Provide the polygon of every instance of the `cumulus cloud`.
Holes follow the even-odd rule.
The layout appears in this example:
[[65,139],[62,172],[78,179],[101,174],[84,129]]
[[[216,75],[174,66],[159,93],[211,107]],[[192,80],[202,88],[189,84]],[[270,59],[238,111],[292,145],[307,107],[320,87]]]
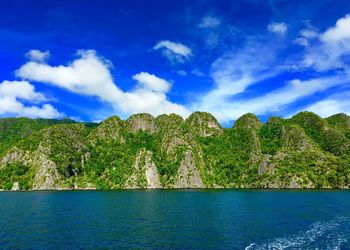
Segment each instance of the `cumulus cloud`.
[[[299,100],[334,87],[340,86],[345,87],[349,81],[350,69],[348,62],[350,54],[350,15],[337,20],[335,25],[322,32],[310,26],[300,31],[298,37],[294,42],[303,46],[304,55],[299,54],[287,59],[285,51],[286,42],[281,43],[281,39],[272,39],[270,34],[245,38],[245,42],[238,48],[226,49],[220,57],[212,63],[210,73],[213,80],[213,88],[205,93],[198,94],[198,98],[186,106],[170,101],[168,95],[172,84],[167,80],[146,72],[141,72],[132,76],[135,81],[134,87],[129,91],[124,91],[120,89],[113,79],[111,72],[111,63],[98,55],[92,50],[79,52],[77,58],[67,65],[52,66],[47,63],[47,58],[40,60],[40,56],[27,56],[31,60],[17,70],[17,75],[23,79],[32,80],[56,86],[81,95],[96,97],[102,101],[109,104],[118,114],[126,116],[135,113],[146,112],[156,115],[164,113],[176,113],[185,117],[189,115],[190,110],[204,110],[212,113],[222,122],[226,122],[236,119],[244,113],[251,112],[262,115],[274,112],[280,112]],[[328,77],[302,80],[296,79],[289,81],[282,86],[278,85],[268,86],[269,91],[256,97],[254,91],[249,92],[249,97],[245,96],[254,84],[261,84],[263,89],[264,79],[279,79],[275,76],[292,69],[296,71],[307,68],[322,72],[336,69],[335,77]],[[165,40],[157,43],[153,49],[158,50],[168,59],[172,62],[183,62],[191,57],[192,53],[191,49],[183,44]],[[313,104],[304,109],[312,111],[323,109],[321,115],[329,114],[346,110],[348,103],[342,104],[339,98],[332,97]],[[271,23],[268,27],[269,31],[283,36],[289,30],[284,23]],[[203,77],[202,72],[193,69],[192,74]],[[173,72],[184,74],[179,70]]]
[[90,50],[84,51],[82,50],[78,52],[78,57],[67,65],[52,66],[46,63],[33,61],[29,61],[17,70],[16,74],[23,79],[32,80],[56,86],[81,95],[96,97],[112,106],[115,111],[124,116],[136,113],[147,112],[156,115],[167,113],[176,113],[186,117],[189,115],[189,111],[182,105],[171,102],[166,95],[170,89],[171,85],[168,81],[146,72],[141,72],[132,77],[137,83],[132,91],[126,92],[120,89],[114,82],[111,72],[111,63],[103,58],[97,55],[94,50]]
[[282,22],[274,22],[270,23],[267,27],[268,31],[281,35],[283,35],[287,32],[287,28],[288,29],[286,24]]
[[89,50],[87,51],[81,51],[77,53],[80,57],[67,66],[59,65],[61,66],[51,66],[45,63],[33,61],[28,62],[17,70],[16,75],[24,79],[33,80],[40,82],[44,82],[52,85],[56,85],[62,88],[67,89],[73,92],[86,95],[95,95],[99,97],[103,97],[106,101],[110,101],[114,100],[115,96],[119,96],[123,93],[112,83],[112,77],[109,70],[109,64],[99,57],[97,57],[95,51]]
[[163,56],[167,58],[169,61],[174,62],[183,62],[187,59],[192,55],[192,50],[187,46],[181,43],[178,43],[167,40],[162,40],[164,41],[160,41],[152,48],[155,50],[161,50]]
[[39,62],[43,62],[48,61],[46,60],[50,57],[50,53],[49,51],[45,51],[43,52],[39,50],[29,50],[31,51],[27,52],[26,56],[29,60]]
[[44,95],[41,94],[36,92],[34,86],[29,83],[30,82],[24,81],[3,81],[0,85],[0,96],[6,98],[16,99],[16,98],[29,101],[36,102],[44,101],[45,99]]
[[341,18],[337,21],[335,26],[330,28],[323,33],[321,39],[326,42],[343,41],[350,38],[350,15],[346,15],[345,17]]
[[[303,66],[312,68],[319,72],[331,70],[342,70],[345,72],[350,73],[350,68],[348,64],[348,59],[350,55],[350,15],[346,15],[345,17],[341,18],[336,22],[335,26],[329,28],[324,32],[312,37],[305,37],[307,44],[311,44],[313,46],[308,46],[303,62]],[[312,38],[318,38],[313,40]]]
[[132,78],[137,81],[140,85],[139,87],[147,89],[151,91],[160,92],[160,93],[165,92],[166,92],[170,89],[171,85],[169,82],[152,74],[150,74],[146,72],[140,72],[142,73],[134,74]]
[[201,21],[198,26],[200,27],[198,28],[214,28],[218,27],[221,23],[220,19],[217,18],[212,16],[205,16]]
[[[59,118],[65,115],[59,112],[50,104],[43,104],[42,106],[38,106],[38,104],[46,100],[43,94],[36,92],[33,85],[26,81],[3,81],[0,85],[0,116],[23,116],[33,118]],[[24,102],[32,104],[26,105],[25,106]]]

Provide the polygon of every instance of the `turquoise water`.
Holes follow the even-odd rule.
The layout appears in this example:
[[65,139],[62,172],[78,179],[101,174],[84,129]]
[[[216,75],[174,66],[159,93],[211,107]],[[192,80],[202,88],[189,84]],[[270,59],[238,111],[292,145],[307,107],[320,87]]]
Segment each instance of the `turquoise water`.
[[350,192],[346,191],[262,191],[252,190],[248,191],[234,190],[180,190],[176,191],[90,191],[56,192],[0,192],[0,248],[62,249],[93,249],[97,248],[138,249],[334,249],[350,249]]

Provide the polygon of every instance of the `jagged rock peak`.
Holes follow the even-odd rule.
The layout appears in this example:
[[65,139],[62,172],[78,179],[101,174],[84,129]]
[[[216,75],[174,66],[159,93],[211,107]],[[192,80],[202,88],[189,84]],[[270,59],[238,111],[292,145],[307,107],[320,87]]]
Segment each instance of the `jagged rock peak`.
[[304,151],[312,148],[313,145],[301,127],[297,125],[290,125],[285,131],[283,135],[283,145],[284,149],[293,150],[294,152],[297,151]]
[[224,133],[222,128],[214,116],[209,113],[205,112],[194,112],[186,119],[186,123],[189,125],[190,129],[196,133],[197,134],[204,137],[209,136],[215,135]]
[[300,112],[292,117],[291,120],[295,122],[303,127],[307,126],[316,127],[321,127],[326,125],[326,121],[324,120],[318,115],[312,112],[306,111],[302,111],[304,112]]
[[156,123],[161,134],[165,135],[165,134],[169,136],[170,135],[177,136],[182,135],[186,133],[188,128],[185,125],[184,119],[180,116],[175,114],[172,114],[168,115],[164,114],[159,116],[156,119]]
[[274,116],[270,117],[266,123],[267,125],[272,124],[276,124],[280,123],[284,121],[284,119],[280,117],[279,117]]
[[334,115],[327,117],[330,118],[339,118],[346,119],[350,119],[350,116],[344,113],[337,113],[339,114],[334,114]]
[[156,118],[156,121],[162,136],[161,149],[168,153],[174,152],[180,146],[187,147],[192,139],[188,137],[189,135],[189,130],[185,123],[183,118],[181,116],[174,114],[168,115],[161,115]]
[[255,130],[257,130],[263,125],[261,121],[259,120],[257,116],[251,113],[246,113],[248,114],[245,114],[236,120],[233,127],[236,128],[251,128]]
[[329,122],[328,123],[337,128],[339,128],[343,130],[350,129],[350,116],[344,113],[340,113],[331,116],[325,119]]
[[121,118],[115,115],[114,115],[112,116],[111,116],[108,118],[102,121],[99,125],[100,126],[104,124],[121,124],[122,122]]
[[184,119],[179,115],[173,113],[168,115],[167,114],[163,114],[158,116],[157,115],[156,122],[158,126],[167,127],[173,127],[171,126],[182,124],[184,121]]
[[145,113],[141,113],[139,114],[135,114],[129,117],[126,122],[126,125],[129,130],[134,133],[140,130],[144,132],[147,132],[151,134],[156,133],[158,130],[155,120],[155,119],[152,115]]
[[116,139],[120,138],[120,131],[123,126],[123,122],[119,117],[115,116],[112,116],[110,117],[99,124],[95,133],[98,138],[101,139]]

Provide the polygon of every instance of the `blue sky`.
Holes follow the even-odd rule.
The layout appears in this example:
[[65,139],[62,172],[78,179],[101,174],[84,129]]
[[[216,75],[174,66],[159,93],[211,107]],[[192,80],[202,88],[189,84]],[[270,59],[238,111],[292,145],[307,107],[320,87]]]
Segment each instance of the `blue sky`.
[[341,112],[350,114],[350,2],[345,0],[329,1],[260,1],[256,0],[226,1],[78,1],[24,1],[12,0],[0,2],[0,117],[25,116],[29,117],[62,118],[67,117],[83,121],[98,121],[115,114],[123,118],[135,113],[147,112],[156,116],[163,113],[176,113],[186,117],[196,110],[211,112],[223,125],[228,126],[241,115],[248,112],[256,113],[264,122],[271,115],[289,117],[302,110],[313,111],[324,117]]

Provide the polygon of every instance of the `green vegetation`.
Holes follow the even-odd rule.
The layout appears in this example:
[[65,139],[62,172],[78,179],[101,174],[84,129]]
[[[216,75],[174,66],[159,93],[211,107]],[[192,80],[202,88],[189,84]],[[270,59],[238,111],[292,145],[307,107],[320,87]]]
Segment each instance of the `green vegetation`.
[[65,124],[74,123],[74,121],[67,119],[60,120],[50,119],[40,119],[18,118],[0,118],[0,156],[6,151],[22,139],[26,138],[33,133],[38,131],[44,128],[57,124]]
[[158,171],[153,178],[158,178],[161,185],[166,188],[173,188],[178,179],[193,176],[193,168],[180,173],[179,169],[186,153],[190,151],[204,187],[233,187],[252,188],[279,187],[290,188],[350,188],[350,117],[344,114],[339,114],[323,119],[312,112],[302,112],[289,119],[271,117],[264,125],[254,114],[247,114],[238,119],[232,128],[223,128],[211,114],[203,112],[195,112],[186,120],[177,115],[162,115],[155,118],[147,114],[137,114],[124,121],[114,115],[99,124],[74,122],[70,120],[61,120],[14,118],[0,119],[0,189],[10,190],[17,181],[21,190],[29,190],[34,187],[49,188],[92,188],[103,189],[126,188],[132,183],[138,187],[147,187],[146,165],[155,165]]
[[19,163],[15,164],[7,164],[1,168],[0,173],[0,189],[9,190],[12,188],[14,183],[18,182],[22,190],[28,190],[32,187],[32,183],[34,175],[33,169],[27,165],[17,164]]

